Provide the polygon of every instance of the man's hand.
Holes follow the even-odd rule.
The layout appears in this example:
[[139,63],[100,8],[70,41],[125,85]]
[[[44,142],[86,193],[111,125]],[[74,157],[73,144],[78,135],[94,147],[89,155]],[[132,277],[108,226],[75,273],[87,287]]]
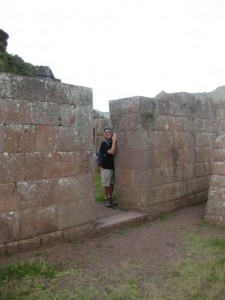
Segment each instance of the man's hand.
[[112,141],[116,142],[117,137],[116,134],[117,133],[113,133],[112,137]]

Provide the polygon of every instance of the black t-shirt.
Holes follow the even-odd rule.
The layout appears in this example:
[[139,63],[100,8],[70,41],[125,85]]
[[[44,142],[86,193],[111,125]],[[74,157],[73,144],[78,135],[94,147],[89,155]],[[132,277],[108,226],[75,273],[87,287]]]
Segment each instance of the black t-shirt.
[[107,153],[108,150],[111,149],[112,145],[112,140],[110,139],[109,141],[107,138],[107,141],[105,140],[102,141],[100,147],[100,151],[103,155],[102,164],[102,168],[107,169],[115,170],[114,169],[114,156]]

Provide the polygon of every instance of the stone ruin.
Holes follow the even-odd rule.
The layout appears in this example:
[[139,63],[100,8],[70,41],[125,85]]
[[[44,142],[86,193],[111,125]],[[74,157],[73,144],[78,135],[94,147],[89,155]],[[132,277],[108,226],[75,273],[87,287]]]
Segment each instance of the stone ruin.
[[217,226],[220,225],[225,226],[225,134],[219,134],[216,139],[213,145],[212,156],[212,170],[209,190],[208,195],[208,199],[206,207],[206,211],[205,220],[210,223]]
[[[207,201],[209,192],[209,199],[206,212],[206,220],[216,224],[219,219],[221,224],[225,224],[225,220],[221,210],[224,204],[222,195],[225,191],[223,181],[225,173],[224,162],[224,151],[225,147],[220,140],[225,141],[224,136],[220,137],[225,131],[225,88],[221,87],[210,93],[195,94],[181,93],[168,94],[164,92],[160,94],[156,98],[134,97],[110,101],[110,112],[112,125],[118,136],[117,155],[115,159],[116,175],[116,187],[119,207],[147,212],[150,218],[156,217],[187,206],[194,205]],[[220,187],[220,191],[215,192],[216,187]],[[214,161],[211,160],[214,153]]]
[[[94,182],[95,162],[93,156],[94,147],[100,139],[106,121],[99,121],[93,125],[92,92],[90,88],[70,85],[59,82],[0,73],[0,253],[36,248],[49,243],[96,234],[96,223],[93,210],[94,200]],[[224,180],[225,118],[225,89],[221,87],[211,93],[196,94],[180,93],[171,94],[161,93],[157,98],[133,97],[110,101],[111,123],[118,136],[117,155],[115,159],[116,173],[116,189],[119,207],[129,210],[136,210],[146,212],[150,219],[186,206],[194,205],[207,201],[205,220],[215,224],[224,225]]]
[[93,211],[94,196],[93,175],[93,146],[91,137],[93,129],[92,116],[92,89],[83,87],[68,85],[52,81],[0,73],[0,253],[11,252],[26,249],[36,248],[52,242],[95,233],[95,217]]

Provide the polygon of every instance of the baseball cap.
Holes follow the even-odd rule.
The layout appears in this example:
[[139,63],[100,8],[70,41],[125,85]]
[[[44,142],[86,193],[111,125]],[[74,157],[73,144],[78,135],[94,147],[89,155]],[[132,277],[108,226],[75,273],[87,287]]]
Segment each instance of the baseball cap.
[[105,126],[104,128],[104,132],[110,130],[112,130],[110,126]]

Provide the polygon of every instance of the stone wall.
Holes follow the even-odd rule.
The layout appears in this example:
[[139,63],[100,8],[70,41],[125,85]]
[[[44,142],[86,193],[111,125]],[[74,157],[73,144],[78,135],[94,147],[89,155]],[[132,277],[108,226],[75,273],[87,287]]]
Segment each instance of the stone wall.
[[207,200],[212,166],[212,149],[213,143],[218,133],[224,131],[225,125],[224,119],[225,105],[224,99],[220,99],[217,94],[213,95],[180,93],[170,94],[163,93],[156,98],[134,97],[110,101],[110,113],[112,125],[118,134],[117,153],[115,158],[116,174],[116,186],[119,206],[124,208],[145,211],[153,218],[165,213],[190,205],[197,204]]
[[12,75],[0,72],[0,252],[36,247],[57,240],[76,238],[81,235],[90,233],[95,230],[94,216],[92,208],[94,201],[93,172],[93,145],[91,137],[93,132],[92,111],[92,90],[89,88],[64,84],[51,81]]
[[214,144],[213,149],[213,158],[212,173],[210,183],[210,185],[206,210],[205,220],[214,225],[220,225],[225,226],[225,135],[218,135]]

